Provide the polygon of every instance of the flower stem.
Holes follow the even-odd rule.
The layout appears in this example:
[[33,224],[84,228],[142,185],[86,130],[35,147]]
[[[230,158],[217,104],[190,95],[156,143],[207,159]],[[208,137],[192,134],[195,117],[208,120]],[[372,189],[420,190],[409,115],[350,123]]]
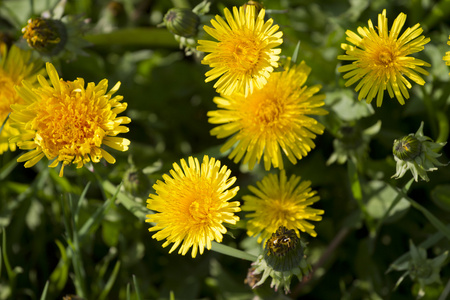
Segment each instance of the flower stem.
[[250,261],[256,261],[257,257],[253,255],[248,253],[231,247],[223,244],[219,244],[219,243],[213,241],[211,250],[223,254],[233,257]]
[[357,203],[364,217],[365,223],[371,237],[375,236],[375,228],[374,223],[372,217],[368,214],[367,209],[363,201],[363,196],[359,179],[355,163],[352,159],[347,159],[347,167],[349,180],[351,189],[353,196]]
[[398,193],[394,199],[391,204],[382,217],[377,223],[375,229],[375,234],[371,240],[370,239],[369,248],[370,253],[373,253],[375,248],[375,241],[379,231],[384,221],[389,215],[390,213],[400,201],[404,197],[402,196],[407,194],[415,178],[411,178],[411,179],[401,190],[402,193]]

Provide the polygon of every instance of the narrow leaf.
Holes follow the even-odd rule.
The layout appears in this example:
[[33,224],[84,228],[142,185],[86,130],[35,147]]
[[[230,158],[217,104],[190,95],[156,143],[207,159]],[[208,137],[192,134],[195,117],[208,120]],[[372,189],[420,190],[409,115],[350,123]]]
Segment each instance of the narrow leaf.
[[106,299],[106,298],[112,287],[117,277],[120,267],[121,264],[120,261],[117,261],[109,279],[108,280],[99,297],[100,300]]
[[291,60],[292,63],[295,64],[297,63],[297,60],[300,47],[300,41],[298,41],[298,42],[293,53]]
[[45,300],[47,298],[47,294],[49,285],[49,281],[47,279],[44,289],[40,298],[40,300]]
[[133,281],[135,292],[136,292],[137,300],[141,300],[142,299],[140,295],[140,292],[139,287],[137,283],[137,280],[135,275],[133,275]]
[[257,257],[241,250],[236,249],[226,245],[217,243],[213,241],[211,250],[223,254],[233,257],[250,261],[256,261]]

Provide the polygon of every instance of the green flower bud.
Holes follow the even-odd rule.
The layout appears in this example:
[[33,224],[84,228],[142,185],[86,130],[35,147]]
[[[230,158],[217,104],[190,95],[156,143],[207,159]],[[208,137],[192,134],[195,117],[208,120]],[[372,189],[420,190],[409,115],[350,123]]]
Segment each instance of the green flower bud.
[[255,6],[255,11],[257,15],[260,11],[260,10],[264,8],[264,5],[260,2],[252,0],[249,1],[245,4],[243,6],[246,10],[247,6]]
[[128,169],[125,173],[123,177],[123,186],[127,192],[134,196],[144,196],[148,194],[150,187],[150,183],[147,177],[142,171],[137,169],[137,168],[133,166]]
[[52,19],[46,19],[37,17],[39,18],[32,18],[28,20],[28,24],[23,28],[22,27],[23,38],[26,39],[29,46],[42,53],[49,55],[55,55],[65,48],[64,47],[67,41],[67,31],[65,25],[61,21]]
[[310,273],[311,267],[306,260],[306,256],[304,254],[307,244],[298,238],[294,230],[288,230],[282,225],[272,236],[267,242],[263,254],[258,257],[257,261],[253,263],[254,271],[252,272],[253,276],[260,274],[262,274],[261,278],[257,283],[252,286],[254,288],[264,283],[269,276],[272,278],[271,287],[277,291],[280,286],[283,286],[285,293],[289,293],[292,276],[297,276],[299,280]]
[[164,23],[169,31],[174,34],[183,37],[188,37],[195,36],[198,31],[198,27],[200,23],[200,19],[198,15],[187,8],[173,8],[168,11],[164,17]]
[[391,177],[397,179],[403,177],[407,170],[411,171],[416,182],[417,182],[419,177],[426,181],[430,181],[427,172],[438,170],[437,166],[447,166],[436,159],[442,155],[436,152],[447,143],[435,143],[428,137],[423,135],[423,122],[422,122],[417,132],[404,137],[399,140],[394,140],[393,152],[396,163],[396,173]]
[[401,160],[407,161],[412,160],[418,156],[421,152],[421,144],[417,138],[412,135],[409,135],[404,137],[399,140],[395,140],[394,142],[393,149],[393,154],[398,158]]

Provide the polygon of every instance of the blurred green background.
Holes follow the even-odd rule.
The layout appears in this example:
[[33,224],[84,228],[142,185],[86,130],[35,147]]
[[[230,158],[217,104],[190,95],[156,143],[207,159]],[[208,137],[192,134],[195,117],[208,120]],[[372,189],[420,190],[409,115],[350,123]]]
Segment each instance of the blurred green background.
[[[208,134],[214,126],[208,123],[206,113],[215,109],[213,84],[204,82],[207,66],[201,65],[198,57],[185,55],[171,33],[158,26],[167,10],[173,7],[193,7],[201,1],[123,0],[68,0],[64,11],[64,15],[79,15],[89,21],[84,37],[92,45],[84,49],[88,56],[79,55],[72,61],[43,57],[55,64],[66,81],[80,77],[96,83],[107,77],[110,88],[118,81],[122,82],[119,93],[129,105],[124,114],[131,118],[130,132],[121,135],[131,140],[130,150],[124,153],[111,152],[117,161],[114,165],[96,164],[94,174],[85,168],[66,167],[63,179],[44,160],[29,170],[15,162],[21,151],[7,152],[0,156],[0,222],[1,248],[0,299],[40,299],[43,292],[47,299],[61,299],[66,295],[78,295],[90,299],[169,299],[171,294],[177,299],[252,299],[256,293],[243,282],[251,263],[210,251],[194,258],[181,256],[161,247],[162,243],[152,239],[145,220],[145,202],[153,184],[172,168],[172,164],[191,155],[201,158],[205,154],[219,159],[232,170],[240,189],[237,199],[248,193],[247,185],[254,184],[268,173],[259,165],[252,171],[227,159],[219,150],[223,142]],[[394,140],[417,130],[424,120],[424,134],[435,140],[446,141],[448,136],[449,70],[442,59],[448,47],[450,6],[447,1],[399,1],[377,0],[323,1],[265,0],[267,13],[283,31],[282,55],[291,56],[300,40],[299,60],[304,60],[313,69],[306,85],[321,84],[330,114],[319,119],[327,127],[324,134],[316,138],[316,148],[296,165],[286,164],[287,174],[298,174],[305,180],[310,180],[322,199],[313,207],[325,210],[323,221],[315,223],[318,237],[305,237],[309,244],[307,255],[313,265],[319,263],[318,268],[307,282],[292,281],[291,294],[273,293],[268,287],[270,280],[257,292],[264,299],[413,299],[420,287],[408,277],[394,290],[395,284],[403,272],[386,272],[391,264],[408,251],[410,240],[419,245],[439,232],[426,216],[403,199],[387,218],[380,221],[399,191],[394,187],[403,187],[411,177],[410,173],[400,180],[390,179],[396,170],[391,148]],[[389,27],[401,11],[408,15],[405,27],[420,23],[431,42],[416,56],[432,64],[424,88],[414,84],[409,101],[403,106],[386,95],[381,108],[358,101],[352,87],[345,88],[342,76],[336,70],[340,64],[336,57],[344,53],[339,44],[345,41],[345,31],[366,25],[370,18],[376,26],[378,14],[387,9]],[[333,143],[343,125],[358,133],[380,121],[382,129],[367,142],[368,155],[359,159],[357,169],[368,216],[364,216],[353,195],[346,164],[326,164],[333,151]],[[450,170],[444,167],[428,175],[431,181],[414,183],[407,194],[446,226],[450,221]],[[38,16],[54,7],[59,0],[2,0],[0,4],[0,30],[14,42],[20,40],[21,29],[31,16]],[[225,244],[258,254],[254,240],[247,238],[242,221],[223,238]],[[427,286],[425,298],[438,299],[450,277],[450,268],[442,268],[442,282]],[[449,240],[441,237],[426,247],[432,259],[450,247]],[[243,5],[245,1],[224,1],[211,1],[211,16],[223,14],[223,8]],[[368,221],[380,225],[373,236]],[[448,145],[439,161],[448,162]],[[133,188],[130,182],[137,181],[139,188]]]

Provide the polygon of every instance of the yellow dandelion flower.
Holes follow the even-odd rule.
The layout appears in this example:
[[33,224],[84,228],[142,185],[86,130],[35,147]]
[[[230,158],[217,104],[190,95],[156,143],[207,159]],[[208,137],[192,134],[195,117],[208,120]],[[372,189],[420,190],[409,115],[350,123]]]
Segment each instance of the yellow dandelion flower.
[[292,163],[296,164],[297,160],[307,155],[309,151],[315,147],[313,140],[317,134],[323,134],[324,126],[308,115],[323,115],[328,112],[320,107],[324,105],[324,95],[314,95],[321,89],[319,85],[308,87],[304,85],[311,70],[304,62],[291,66],[289,59],[284,71],[273,73],[265,86],[247,97],[242,92],[228,97],[215,97],[214,101],[220,110],[208,112],[210,124],[223,124],[211,130],[211,134],[220,138],[232,136],[222,147],[220,151],[224,152],[235,146],[229,156],[237,164],[244,156],[243,163],[248,163],[251,170],[264,154],[264,161],[265,169],[269,170],[272,164],[275,168],[283,169],[282,151]]
[[187,165],[185,160],[181,159],[181,167],[175,162],[170,172],[171,178],[168,174],[163,175],[164,182],[158,180],[154,186],[156,194],[150,194],[147,203],[148,208],[159,213],[147,215],[146,222],[153,222],[157,224],[149,229],[150,232],[157,231],[152,237],[158,240],[167,239],[161,247],[165,247],[174,242],[169,252],[173,252],[180,244],[179,254],[185,255],[192,246],[192,258],[196,257],[198,251],[203,255],[204,248],[211,249],[211,241],[221,242],[223,235],[227,230],[222,223],[236,224],[240,217],[233,215],[240,210],[238,201],[227,202],[237,194],[239,187],[230,188],[236,181],[235,177],[230,178],[231,171],[225,166],[221,166],[220,161],[204,156],[201,166],[197,158],[189,157]]
[[128,139],[117,137],[118,134],[128,132],[128,128],[121,125],[128,124],[131,120],[127,117],[120,117],[116,116],[127,108],[127,103],[121,103],[122,96],[111,97],[120,88],[120,81],[107,93],[107,87],[108,83],[106,79],[100,81],[98,85],[94,83],[88,83],[86,88],[83,78],[78,78],[74,81],[65,81],[59,78],[57,71],[51,63],[47,63],[46,67],[52,86],[41,75],[37,77],[41,87],[34,88],[28,81],[23,81],[23,87],[17,87],[18,94],[25,100],[25,104],[16,104],[11,106],[13,112],[10,117],[15,126],[23,130],[22,134],[9,139],[13,142],[17,142],[19,148],[25,150],[31,150],[18,158],[18,162],[26,162],[24,166],[29,167],[34,165],[45,156],[50,160],[54,160],[48,167],[55,167],[62,163],[59,175],[62,176],[64,167],[70,164],[76,164],[78,168],[91,161],[95,163],[99,162],[103,156],[108,163],[115,164],[115,158],[100,146],[105,145],[117,150],[126,151],[130,143]]
[[8,51],[6,45],[7,44],[0,43],[0,54],[1,58],[0,63],[0,128],[4,122],[4,126],[0,133],[0,154],[1,154],[8,150],[15,151],[16,149],[16,144],[7,140],[11,137],[20,134],[19,130],[10,126],[10,119],[5,123],[5,121],[11,111],[10,105],[17,103],[24,103],[23,99],[15,91],[14,86],[21,86],[22,80],[26,80],[32,85],[34,85],[36,81],[36,75],[44,71],[42,62],[31,59],[31,51],[24,51],[14,45]]
[[301,182],[301,177],[293,175],[288,180],[284,170],[280,172],[280,177],[276,174],[270,174],[264,177],[261,181],[256,183],[257,187],[249,186],[249,190],[255,195],[247,195],[243,196],[244,204],[241,210],[252,212],[245,217],[249,218],[247,225],[247,234],[250,236],[258,236],[258,243],[268,239],[281,225],[290,230],[294,230],[299,238],[300,236],[300,231],[305,232],[314,237],[318,234],[314,231],[315,226],[307,221],[318,221],[322,220],[323,210],[311,208],[310,205],[316,202],[320,199],[316,191],[312,191],[310,186],[312,182],[308,181]]
[[[448,67],[449,65],[450,67],[450,51],[448,51],[443,58],[443,59]],[[448,41],[447,44],[450,45],[450,41]],[[450,40],[450,35],[449,38]],[[449,74],[450,76],[450,73]]]
[[282,33],[277,25],[273,25],[273,19],[264,22],[265,10],[261,9],[256,17],[255,6],[247,6],[247,9],[233,7],[233,15],[226,7],[224,11],[226,22],[219,15],[211,21],[213,28],[204,25],[204,30],[219,42],[199,40],[197,50],[210,53],[203,58],[202,63],[210,66],[212,69],[206,73],[205,83],[219,78],[214,87],[219,94],[230,95],[235,92],[242,92],[246,95],[251,94],[255,88],[260,89],[265,85],[271,73],[278,65],[279,55],[282,49],[274,48],[282,44]]
[[405,103],[404,98],[409,99],[408,91],[412,86],[407,78],[423,86],[425,82],[418,73],[425,75],[429,74],[422,66],[430,67],[429,63],[408,55],[422,51],[430,39],[421,35],[423,29],[417,24],[405,30],[400,37],[400,32],[406,20],[406,15],[401,12],[395,20],[391,29],[388,34],[388,22],[385,9],[382,13],[378,15],[378,33],[376,32],[371,20],[367,21],[369,28],[358,27],[357,34],[347,29],[347,40],[354,45],[342,43],[341,48],[346,51],[346,55],[339,55],[338,59],[346,61],[354,61],[350,64],[344,65],[338,68],[338,72],[348,72],[342,77],[349,80],[344,85],[348,87],[359,81],[355,89],[359,93],[358,100],[365,99],[368,104],[377,96],[377,106],[381,106],[385,89],[391,98],[396,97],[401,105]]

